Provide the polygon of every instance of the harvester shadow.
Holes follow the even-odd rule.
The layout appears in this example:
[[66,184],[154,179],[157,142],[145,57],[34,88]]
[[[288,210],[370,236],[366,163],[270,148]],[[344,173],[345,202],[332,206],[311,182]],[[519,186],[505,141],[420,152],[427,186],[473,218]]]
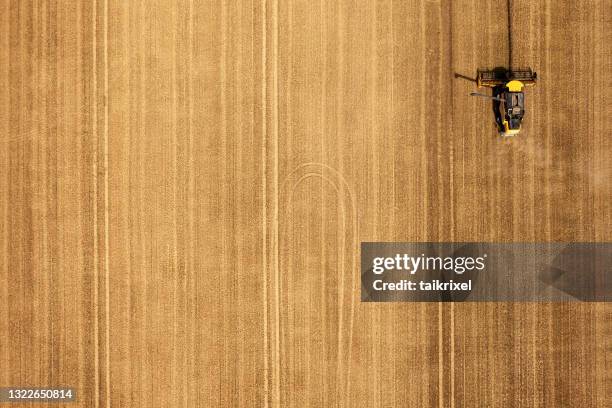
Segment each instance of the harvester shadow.
[[472,78],[462,74],[455,72],[454,75],[455,78],[458,78],[466,80],[472,82],[477,83],[477,79],[476,78]]

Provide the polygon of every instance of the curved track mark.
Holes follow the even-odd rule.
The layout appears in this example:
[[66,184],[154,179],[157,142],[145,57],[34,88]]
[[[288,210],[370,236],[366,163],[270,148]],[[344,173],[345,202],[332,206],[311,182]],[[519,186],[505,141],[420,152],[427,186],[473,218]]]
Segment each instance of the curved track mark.
[[[288,175],[280,186],[279,197],[279,207],[281,211],[281,218],[286,217],[289,210],[292,206],[297,189],[305,181],[312,178],[318,178],[329,184],[337,195],[340,205],[342,231],[340,231],[340,278],[338,286],[339,311],[338,324],[338,357],[336,375],[342,389],[337,390],[338,396],[342,395],[344,405],[350,401],[350,356],[353,337],[354,317],[356,285],[357,280],[355,276],[356,270],[357,236],[357,216],[355,202],[349,185],[344,177],[335,169],[322,163],[309,162],[300,165]],[[348,313],[348,324],[345,317],[344,305],[347,296],[350,300],[350,309]],[[280,235],[287,235],[287,228],[293,224],[288,223],[280,230]],[[343,336],[347,324],[348,326],[348,339],[344,341]],[[345,276],[347,270],[350,275],[350,281],[346,283]],[[277,245],[277,251],[280,251],[280,245]],[[347,283],[349,290],[345,291]]]

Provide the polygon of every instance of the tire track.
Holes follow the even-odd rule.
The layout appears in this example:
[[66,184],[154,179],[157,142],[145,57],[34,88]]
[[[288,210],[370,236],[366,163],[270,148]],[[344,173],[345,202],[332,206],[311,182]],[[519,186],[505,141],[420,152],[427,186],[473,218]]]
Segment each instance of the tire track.
[[512,0],[507,0],[507,15],[508,49],[508,67],[511,71],[513,67],[513,57],[512,24]]

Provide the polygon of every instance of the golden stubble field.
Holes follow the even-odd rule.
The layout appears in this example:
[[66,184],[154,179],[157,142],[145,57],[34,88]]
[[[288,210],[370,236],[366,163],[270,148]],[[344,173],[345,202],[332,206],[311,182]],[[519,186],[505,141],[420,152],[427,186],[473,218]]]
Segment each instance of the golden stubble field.
[[375,1],[93,1],[2,0],[0,12],[0,386],[76,386],[79,402],[70,407],[384,406],[439,407],[603,407],[610,398],[612,309],[604,304],[361,304],[358,262],[360,241],[611,241],[612,219],[610,92],[612,85],[612,4],[607,0],[511,1],[513,64],[538,70],[540,84],[528,90],[525,131],[512,141],[497,138],[489,102],[468,96],[474,85],[453,75],[474,76],[475,68],[508,64],[507,0]]

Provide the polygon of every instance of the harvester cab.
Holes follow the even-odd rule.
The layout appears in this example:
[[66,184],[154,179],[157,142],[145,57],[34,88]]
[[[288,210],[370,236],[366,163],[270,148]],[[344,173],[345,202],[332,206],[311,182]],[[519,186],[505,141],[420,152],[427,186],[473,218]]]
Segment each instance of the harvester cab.
[[477,83],[479,87],[492,87],[492,96],[476,93],[470,95],[485,97],[492,99],[496,125],[501,136],[512,136],[516,135],[520,132],[523,118],[525,113],[524,94],[524,87],[535,85],[537,78],[537,74],[530,69],[509,70],[503,68],[499,68],[492,70],[477,70]]

